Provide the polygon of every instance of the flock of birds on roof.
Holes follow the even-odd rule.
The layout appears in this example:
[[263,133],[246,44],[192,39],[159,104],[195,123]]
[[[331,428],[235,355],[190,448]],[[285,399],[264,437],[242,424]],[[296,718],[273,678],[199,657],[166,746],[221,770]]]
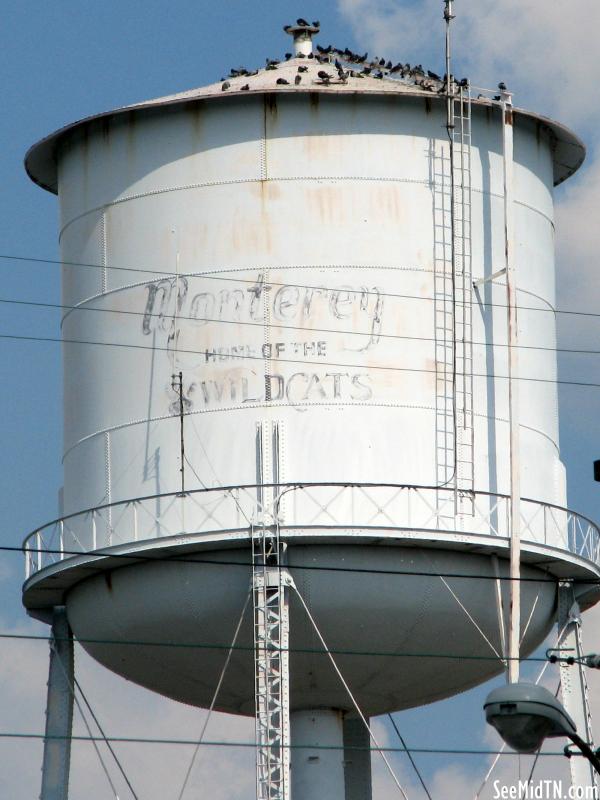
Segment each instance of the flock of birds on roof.
[[[324,47],[316,45],[317,52],[307,54],[297,53],[295,58],[315,62],[329,68],[318,71],[317,76],[321,85],[344,84],[351,78],[400,79],[418,86],[426,91],[442,94],[448,91],[446,75],[441,76],[429,70],[425,70],[421,64],[397,63],[378,57],[370,59],[368,53],[360,54],[355,53],[348,48],[342,50],[331,45]],[[249,71],[242,67],[231,69],[228,78],[250,77],[258,74],[259,70]],[[284,30],[288,32],[304,27],[312,29],[321,27],[319,21],[313,21],[311,26],[306,20],[299,18],[296,26],[285,26]],[[293,58],[293,54],[288,52],[284,62],[274,59],[266,59],[266,71],[275,71],[281,65]],[[466,78],[459,80],[451,77],[452,91],[467,87],[469,82]],[[293,82],[296,86],[302,83],[303,76],[308,70],[308,66],[300,65]],[[231,84],[227,78],[221,78],[223,92],[231,88]],[[290,85],[290,81],[280,76],[275,82],[278,85]],[[247,83],[238,88],[242,91],[248,91],[251,85]],[[502,82],[499,87],[502,91],[507,88]],[[501,100],[500,96],[496,96],[493,100]]]

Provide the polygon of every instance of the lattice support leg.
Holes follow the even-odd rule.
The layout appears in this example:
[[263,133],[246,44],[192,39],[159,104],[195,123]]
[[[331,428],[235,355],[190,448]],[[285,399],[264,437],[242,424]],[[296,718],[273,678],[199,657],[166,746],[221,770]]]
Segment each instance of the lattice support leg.
[[[569,665],[565,663],[560,663],[560,673],[562,700],[564,707],[575,723],[579,736],[593,748],[593,737],[585,667],[580,664]],[[573,590],[572,584],[564,582],[559,585],[558,594],[558,647],[572,650],[564,655],[583,656],[580,609]],[[572,786],[579,790],[597,786],[597,776],[590,763],[583,756],[575,756],[570,759],[570,766]]]

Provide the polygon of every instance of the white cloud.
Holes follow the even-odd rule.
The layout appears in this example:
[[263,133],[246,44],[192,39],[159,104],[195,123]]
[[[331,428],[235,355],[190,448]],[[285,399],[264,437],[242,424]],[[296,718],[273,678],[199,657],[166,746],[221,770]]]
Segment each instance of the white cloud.
[[[584,0],[575,0],[568,4],[550,0],[477,0],[476,2],[455,4],[455,51],[457,70],[467,72],[473,83],[493,87],[502,78],[517,92],[517,105],[521,96],[530,101],[536,100],[541,106],[538,110],[555,114],[574,125],[598,113],[596,32],[600,24],[600,6]],[[416,3],[399,3],[392,0],[338,0],[338,9],[353,28],[357,42],[374,52],[414,63],[430,59],[433,68],[443,65],[443,36],[442,3],[438,0],[426,0]]]

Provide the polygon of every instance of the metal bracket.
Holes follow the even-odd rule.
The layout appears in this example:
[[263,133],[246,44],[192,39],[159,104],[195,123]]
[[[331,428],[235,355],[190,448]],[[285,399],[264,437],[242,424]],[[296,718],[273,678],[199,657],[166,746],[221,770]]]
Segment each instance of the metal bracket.
[[488,277],[479,279],[473,282],[473,286],[476,288],[483,285],[493,281],[502,275],[506,274],[506,268],[502,268],[489,276]]

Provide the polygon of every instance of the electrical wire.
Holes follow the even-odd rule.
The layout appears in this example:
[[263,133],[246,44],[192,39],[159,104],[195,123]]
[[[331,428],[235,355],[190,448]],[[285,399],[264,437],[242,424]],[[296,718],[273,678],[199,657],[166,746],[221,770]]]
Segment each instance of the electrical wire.
[[[157,351],[173,352],[169,347],[157,347],[150,345],[145,345],[116,342],[102,342],[96,341],[54,337],[41,337],[12,334],[0,334],[0,340],[31,341],[49,343],[115,347]],[[553,378],[544,378],[519,375],[512,379],[525,382],[557,385],[574,386],[585,388],[600,388],[600,383],[581,381],[575,381]],[[319,366],[350,368],[360,367],[360,364],[324,361],[309,361],[300,359],[278,358],[277,363],[297,364],[314,367]],[[392,372],[420,374],[438,374],[435,369],[403,367],[369,364],[369,370]],[[509,376],[496,373],[469,373],[457,372],[457,375],[467,375],[477,378],[500,380],[509,380]],[[236,354],[235,359],[264,362],[264,356],[256,356]],[[178,348],[178,354],[203,355],[206,350],[194,350]],[[294,404],[301,405],[301,401]]]
[[[370,335],[369,332],[349,329],[319,328],[321,327],[285,325],[281,323],[257,322],[209,317],[177,315],[178,322],[187,321],[251,327],[303,332],[339,334],[364,337]],[[154,313],[120,309],[68,305],[64,304],[21,300],[6,298],[0,298],[0,304],[6,304],[28,306],[40,308],[72,310],[162,319],[166,316],[160,312]],[[515,347],[521,350],[527,350],[582,355],[600,355],[600,350],[596,350],[573,348],[558,348],[539,345],[530,345],[516,344]],[[415,336],[378,332],[377,339],[384,339],[428,342],[432,343],[436,342],[435,337]],[[474,342],[470,344],[478,347],[509,348],[508,343],[500,342]],[[427,298],[434,302],[435,298]]]
[[[449,755],[467,755],[478,756],[499,755],[517,757],[518,753],[490,749],[446,748],[421,748],[411,747],[410,752],[414,754]],[[285,746],[291,750],[356,751],[376,753],[406,753],[405,748],[387,747],[376,748],[353,746],[289,744]],[[105,741],[100,737],[76,735],[68,737],[64,736],[51,736],[47,737],[42,733],[36,733],[5,731],[0,731],[0,739],[44,739],[82,741],[82,742]],[[109,741],[118,743],[141,744],[159,744],[188,746],[197,744],[197,740],[185,739],[130,737],[114,737],[109,737]],[[254,742],[216,741],[205,741],[201,745],[207,747],[223,747],[256,749],[259,745]],[[539,753],[541,757],[564,757],[564,751],[548,751]]]
[[[229,278],[217,273],[204,271],[197,273],[179,273],[162,270],[154,270],[137,267],[110,266],[81,262],[20,256],[0,253],[0,259],[34,263],[53,264],[63,266],[91,268],[95,269],[130,272],[137,272],[147,275],[156,275],[162,278],[174,278],[195,277],[226,282],[256,284],[256,279]],[[546,308],[518,305],[516,310],[523,311],[536,311],[548,313],[591,317],[596,318],[600,317],[600,313],[556,308]],[[359,294],[405,299],[426,300],[433,303],[433,298],[429,298],[418,295],[408,295],[397,293],[376,291],[361,289],[353,292]],[[282,283],[270,281],[269,286],[287,287],[313,290],[340,291],[340,287],[325,287],[321,285],[293,283]],[[268,267],[255,266],[220,267],[225,271],[253,271],[264,272]],[[318,267],[327,270],[329,265],[289,265],[283,269],[312,269]],[[367,271],[378,267],[371,265],[354,265],[351,269],[361,269]],[[488,307],[507,308],[505,303],[490,303],[484,304]],[[343,269],[345,265],[334,265],[336,269]]]
[[[232,650],[244,652],[253,652],[255,647],[248,645],[230,645],[214,642],[180,642],[148,640],[111,639],[79,637],[75,640],[80,644],[98,644],[119,646],[147,647],[208,650]],[[448,653],[421,653],[407,652],[336,649],[328,651],[335,655],[364,657],[401,658],[415,658],[448,660],[487,661],[498,662],[498,657],[480,655]],[[0,633],[0,639],[17,640],[48,641],[49,636],[30,634],[18,634]],[[322,649],[294,647],[290,646],[286,648],[271,648],[275,651],[316,655],[324,655]],[[546,657],[538,657],[532,656],[514,658],[521,663],[549,663]]]

